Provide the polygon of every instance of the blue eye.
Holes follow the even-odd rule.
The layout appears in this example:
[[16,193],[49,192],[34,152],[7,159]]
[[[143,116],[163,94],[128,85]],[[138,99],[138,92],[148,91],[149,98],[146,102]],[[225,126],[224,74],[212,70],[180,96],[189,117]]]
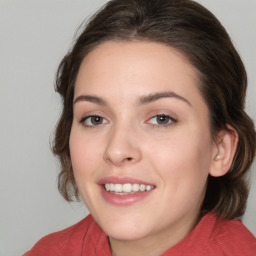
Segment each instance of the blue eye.
[[174,122],[177,122],[177,120],[168,115],[160,114],[162,115],[157,115],[153,117],[149,120],[149,124],[150,123],[154,125],[168,126],[170,124]]
[[92,116],[87,116],[81,119],[83,120],[79,121],[84,124],[86,126],[96,126],[107,123],[107,120],[100,116],[96,115],[90,115]]

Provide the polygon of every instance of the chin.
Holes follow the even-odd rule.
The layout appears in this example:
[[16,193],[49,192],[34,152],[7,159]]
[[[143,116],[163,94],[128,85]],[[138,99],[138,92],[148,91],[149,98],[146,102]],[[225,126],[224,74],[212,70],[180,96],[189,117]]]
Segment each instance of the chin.
[[98,223],[105,233],[111,238],[117,240],[137,240],[142,238],[146,236],[148,232],[146,231],[150,228],[140,224],[143,224],[143,220],[132,220],[131,216],[127,218],[117,217],[113,216],[111,220],[104,220],[103,222],[99,223]]
[[110,238],[117,240],[126,241],[138,240],[141,239],[146,236],[146,232],[140,232],[142,231],[138,229],[140,228],[133,229],[129,228],[123,228],[115,227],[117,228],[113,228],[110,230],[106,230],[105,234],[106,233]]

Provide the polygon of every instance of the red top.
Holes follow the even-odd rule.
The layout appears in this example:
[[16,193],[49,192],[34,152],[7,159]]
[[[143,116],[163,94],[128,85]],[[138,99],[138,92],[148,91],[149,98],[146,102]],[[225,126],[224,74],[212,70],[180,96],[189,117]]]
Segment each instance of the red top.
[[[164,256],[247,256],[256,256],[256,239],[244,225],[240,221],[224,220],[219,218],[213,214],[206,214],[201,220],[195,228],[181,241],[176,245],[161,255]],[[45,236],[28,252],[23,256],[107,256],[111,256],[111,253],[107,236],[96,223],[91,215],[90,215],[78,223],[64,230]]]

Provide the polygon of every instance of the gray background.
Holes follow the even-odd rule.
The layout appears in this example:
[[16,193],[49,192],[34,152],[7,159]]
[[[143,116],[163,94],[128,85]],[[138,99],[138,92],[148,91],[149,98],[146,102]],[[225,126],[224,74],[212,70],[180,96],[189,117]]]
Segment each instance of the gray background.
[[[13,256],[20,255],[27,250],[44,235],[62,229],[75,223],[84,217],[88,212],[82,203],[67,204],[57,192],[56,179],[59,167],[50,150],[50,142],[60,110],[60,100],[53,87],[55,72],[60,61],[71,44],[74,33],[82,21],[102,5],[106,0],[58,0],[38,1],[34,0],[6,1],[0,0],[0,198],[1,202],[0,217],[0,256]],[[200,0],[200,2],[212,11],[221,21],[229,32],[234,43],[242,57],[248,72],[249,86],[247,101],[247,110],[252,119],[256,119],[256,28],[256,0]],[[256,197],[255,166],[254,164],[252,176],[251,192],[244,220],[245,225],[256,235],[255,215],[256,211]]]

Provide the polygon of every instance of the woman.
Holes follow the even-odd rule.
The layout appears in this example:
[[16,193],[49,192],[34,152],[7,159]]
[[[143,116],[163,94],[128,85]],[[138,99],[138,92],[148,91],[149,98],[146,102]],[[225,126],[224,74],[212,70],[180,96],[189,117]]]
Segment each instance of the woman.
[[56,88],[63,100],[63,111],[56,130],[54,152],[59,158],[63,168],[59,176],[59,190],[67,201],[81,197],[92,214],[71,228],[43,237],[26,255],[134,255],[256,255],[256,238],[237,220],[244,214],[248,191],[245,177],[255,156],[255,130],[251,120],[244,111],[244,104],[247,84],[244,66],[227,33],[217,19],[205,8],[190,0],[113,0],[100,10],[86,26],[70,51],[61,62],[57,73]]

